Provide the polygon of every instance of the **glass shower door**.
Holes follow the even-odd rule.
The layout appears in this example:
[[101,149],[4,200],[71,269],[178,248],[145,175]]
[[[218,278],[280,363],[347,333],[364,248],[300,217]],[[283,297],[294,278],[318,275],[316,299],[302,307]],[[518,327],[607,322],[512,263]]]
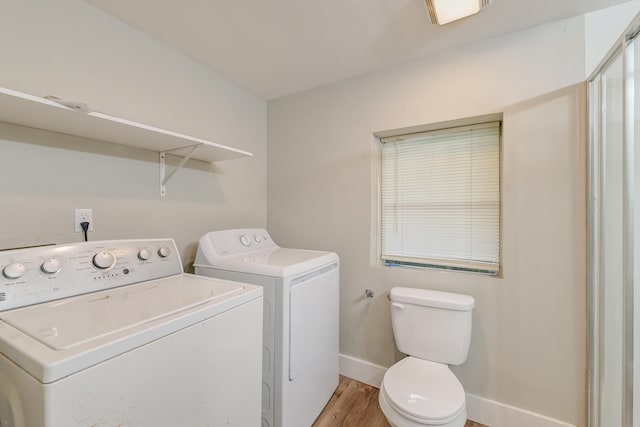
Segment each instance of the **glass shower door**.
[[640,109],[640,65],[640,44],[635,41],[640,25],[638,19],[630,31],[619,42],[618,47],[589,82],[590,114],[589,212],[590,216],[589,305],[590,362],[589,385],[589,427],[640,427],[640,315],[640,268],[640,223],[640,149],[635,149],[640,143],[640,122],[636,114]]

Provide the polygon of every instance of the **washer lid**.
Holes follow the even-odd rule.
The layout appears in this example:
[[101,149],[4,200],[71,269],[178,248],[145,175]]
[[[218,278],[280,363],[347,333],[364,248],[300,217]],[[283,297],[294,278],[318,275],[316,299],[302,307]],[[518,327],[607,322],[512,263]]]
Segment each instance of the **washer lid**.
[[445,423],[459,415],[465,406],[465,395],[463,387],[455,376],[446,365],[410,357],[406,357],[386,371],[383,382],[384,391],[390,403],[399,412],[416,421],[430,423]]
[[48,383],[91,366],[211,317],[262,295],[262,289],[256,286],[217,279],[184,274],[177,276],[151,281],[12,310],[0,313],[0,351],[42,382]]
[[71,348],[123,330],[203,304],[215,297],[221,297],[242,290],[238,285],[228,282],[218,283],[207,281],[195,281],[188,286],[182,286],[178,283],[171,284],[153,282],[132,287],[123,287],[113,291],[96,293],[37,305],[0,314],[0,319],[54,350],[62,350]]

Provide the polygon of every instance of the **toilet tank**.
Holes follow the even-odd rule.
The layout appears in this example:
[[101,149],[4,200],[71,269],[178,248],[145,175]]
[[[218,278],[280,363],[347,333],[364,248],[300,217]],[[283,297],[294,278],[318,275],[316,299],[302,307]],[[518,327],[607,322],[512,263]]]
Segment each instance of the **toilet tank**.
[[470,296],[422,289],[395,287],[390,291],[393,330],[396,343],[399,351],[418,358],[451,365],[459,365],[466,361],[470,342],[472,325],[472,310],[474,306],[474,299]]

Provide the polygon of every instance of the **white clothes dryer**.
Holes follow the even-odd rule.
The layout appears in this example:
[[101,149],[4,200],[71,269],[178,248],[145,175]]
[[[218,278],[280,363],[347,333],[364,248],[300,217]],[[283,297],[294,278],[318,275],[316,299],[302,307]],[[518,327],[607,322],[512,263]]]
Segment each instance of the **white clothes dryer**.
[[260,426],[261,360],[259,355],[262,331],[262,289],[257,286],[185,274],[174,242],[170,239],[107,241],[41,247],[0,252],[0,425],[9,427],[136,426],[144,427],[213,425]]
[[237,229],[208,232],[200,240],[194,265],[196,274],[261,285],[264,291],[263,348],[262,427],[306,427],[313,423],[333,394],[339,382],[338,362],[339,280],[339,258],[335,253],[297,249],[287,249],[279,247],[264,229]]

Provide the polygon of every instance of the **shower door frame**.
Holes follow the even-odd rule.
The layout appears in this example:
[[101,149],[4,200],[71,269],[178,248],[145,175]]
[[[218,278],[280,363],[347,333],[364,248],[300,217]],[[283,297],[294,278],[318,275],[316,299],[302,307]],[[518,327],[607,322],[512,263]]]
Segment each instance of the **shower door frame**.
[[[601,408],[604,343],[603,331],[604,327],[603,304],[604,290],[601,285],[604,281],[602,264],[603,260],[602,227],[603,209],[602,205],[604,184],[606,177],[603,161],[604,155],[602,148],[605,143],[603,122],[607,115],[604,106],[606,100],[604,73],[620,56],[622,60],[622,130],[622,257],[622,337],[621,362],[622,370],[621,387],[622,400],[620,404],[622,427],[634,427],[634,416],[640,417],[634,413],[634,295],[635,271],[634,256],[635,191],[634,185],[636,170],[635,149],[635,100],[640,94],[635,92],[635,42],[640,30],[640,14],[630,24],[588,80],[589,132],[588,193],[589,270],[588,274],[589,326],[588,427],[611,427],[600,424]],[[635,424],[640,426],[640,418]]]

